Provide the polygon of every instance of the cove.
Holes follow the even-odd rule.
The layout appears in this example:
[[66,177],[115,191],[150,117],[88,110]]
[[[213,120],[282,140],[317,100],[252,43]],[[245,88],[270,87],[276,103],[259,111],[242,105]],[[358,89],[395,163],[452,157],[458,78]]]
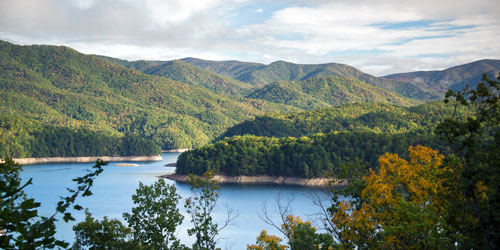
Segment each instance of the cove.
[[[238,216],[219,236],[220,241],[218,247],[236,250],[246,249],[246,245],[255,243],[255,239],[262,229],[282,237],[277,230],[263,222],[259,217],[263,206],[267,204],[268,210],[276,223],[280,224],[276,208],[275,198],[279,195],[286,199],[293,199],[291,203],[293,214],[312,221],[316,220],[314,214],[319,213],[319,208],[314,206],[309,198],[309,194],[318,194],[326,199],[326,195],[320,189],[296,186],[274,185],[249,185],[225,184],[221,186],[217,210],[214,214],[214,219],[218,222],[222,222],[226,214],[226,206],[233,210],[238,212]],[[128,162],[111,162],[104,168],[104,172],[98,176],[92,189],[93,196],[85,198],[80,198],[77,203],[88,209],[95,217],[100,219],[105,216],[122,220],[122,213],[131,211],[133,204],[131,197],[140,182],[149,185],[155,182],[159,176],[175,172],[175,167],[164,167],[165,164],[175,162],[180,153],[162,153],[163,160],[158,162],[134,162],[137,166],[115,166],[119,164]],[[86,169],[90,169],[94,163],[57,163],[55,164],[24,165],[21,175],[24,182],[33,177],[33,185],[26,187],[26,193],[42,204],[39,215],[48,216],[53,214],[60,196],[68,195],[66,188],[75,186],[71,179],[85,174]],[[74,241],[73,225],[84,219],[84,211],[73,211],[76,223],[57,222],[58,238],[70,242]],[[185,214],[182,200],[179,205],[185,216],[183,224],[178,229],[178,236],[184,244],[189,245],[195,240],[187,235],[186,230],[190,227],[189,222],[190,218]],[[171,184],[175,184],[178,192],[184,199],[191,195],[188,184],[167,180]],[[319,221],[316,225],[321,228]]]

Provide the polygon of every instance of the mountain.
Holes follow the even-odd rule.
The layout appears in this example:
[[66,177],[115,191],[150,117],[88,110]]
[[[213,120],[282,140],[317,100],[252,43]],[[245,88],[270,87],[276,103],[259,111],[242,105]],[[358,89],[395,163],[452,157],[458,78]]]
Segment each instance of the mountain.
[[364,73],[353,67],[348,65],[335,63],[321,64],[297,64],[281,61],[274,62],[268,65],[247,63],[236,61],[209,61],[191,58],[181,60],[224,75],[227,75],[241,81],[260,86],[267,85],[279,81],[301,81],[316,77],[333,76],[337,76],[347,78],[354,78],[374,86],[397,93],[405,97],[423,100],[434,100],[442,98],[442,95],[433,90],[416,83],[399,81],[390,79],[377,77]]
[[360,102],[379,102],[390,103],[402,106],[417,105],[419,102],[413,99],[406,98],[394,93],[381,88],[378,88],[356,79],[331,76],[329,77],[320,77],[308,78],[308,80],[284,82],[280,81],[266,85],[262,88],[255,91],[247,96],[250,98],[265,100],[271,102],[294,106],[304,109],[314,109],[324,107],[329,107],[347,103]]
[[205,60],[194,58],[183,58],[182,61],[186,62],[222,75],[224,75],[241,81],[253,84],[255,83],[247,80],[248,76],[253,72],[262,68],[266,68],[266,65],[258,63],[244,62],[234,60],[224,61],[217,61]]
[[255,87],[247,83],[239,81],[230,77],[216,73],[211,71],[180,60],[164,61],[146,61],[142,60],[136,61],[128,61],[109,57],[99,56],[101,58],[113,64],[129,68],[138,70],[146,74],[160,76],[192,85],[203,87],[218,93],[222,93],[237,96],[241,96],[249,94]]
[[395,74],[385,76],[384,78],[413,83],[422,85],[434,90],[444,93],[449,89],[457,90],[461,90],[467,86],[474,88],[481,80],[483,73],[487,73],[491,78],[496,78],[500,71],[500,60],[481,60],[439,71],[423,71]]
[[218,94],[204,88],[161,77],[144,74],[137,70],[115,65],[95,56],[82,54],[70,48],[59,46],[36,45],[30,46],[20,46],[0,41],[0,110],[2,114],[18,116],[59,127],[84,128],[115,136],[131,133],[139,135],[143,138],[153,140],[164,149],[197,147],[206,143],[224,132],[226,128],[259,114],[270,112],[299,110],[296,108],[249,99],[236,99],[226,95]]
[[92,55],[97,57],[115,65],[122,66],[128,68],[134,69],[142,72],[149,68],[165,63],[165,61],[151,61],[147,60],[129,61],[116,58],[99,55]]
[[222,93],[230,95],[236,95],[240,96],[249,94],[255,87],[247,83],[236,80],[232,78],[214,73],[210,71],[179,60],[174,60],[146,69],[142,71],[147,74],[160,76],[192,85],[204,87],[217,93]]

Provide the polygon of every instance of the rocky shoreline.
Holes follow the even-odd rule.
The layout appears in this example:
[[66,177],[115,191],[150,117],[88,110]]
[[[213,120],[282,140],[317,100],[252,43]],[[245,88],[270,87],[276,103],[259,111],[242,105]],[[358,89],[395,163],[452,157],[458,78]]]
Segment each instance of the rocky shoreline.
[[78,157],[55,157],[33,158],[14,158],[13,161],[17,163],[22,165],[26,165],[44,163],[78,163],[95,162],[99,159],[109,162],[115,162],[130,161],[134,162],[147,161],[161,161],[162,159],[161,155],[157,155],[155,156],[117,156],[119,157],[111,156],[100,156]]
[[[214,180],[218,183],[248,184],[270,184],[291,185],[295,185],[311,187],[325,187],[331,185],[330,182],[334,180],[330,178],[313,178],[309,179],[305,178],[287,177],[260,176],[229,176],[215,175]],[[160,176],[161,178],[165,178],[176,181],[185,182],[189,180],[188,175],[172,174],[168,175]],[[346,181],[339,181],[332,185],[340,187],[346,186]]]
[[185,149],[176,149],[162,150],[163,153],[182,153],[190,150],[187,148],[183,148]]

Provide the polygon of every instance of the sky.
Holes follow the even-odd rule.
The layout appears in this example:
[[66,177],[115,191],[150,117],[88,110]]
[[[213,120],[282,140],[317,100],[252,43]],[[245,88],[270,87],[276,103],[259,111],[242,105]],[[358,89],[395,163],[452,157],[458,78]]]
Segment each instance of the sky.
[[235,60],[264,63],[280,60],[304,64],[328,63],[332,62],[348,64],[368,73],[379,76],[395,73],[423,70],[438,70],[482,59],[500,59],[500,1],[496,0],[315,0],[304,1],[282,0],[104,0],[0,0],[0,39],[17,44],[44,44],[69,46],[83,53],[104,55],[129,60],[169,60],[190,57],[212,60]]

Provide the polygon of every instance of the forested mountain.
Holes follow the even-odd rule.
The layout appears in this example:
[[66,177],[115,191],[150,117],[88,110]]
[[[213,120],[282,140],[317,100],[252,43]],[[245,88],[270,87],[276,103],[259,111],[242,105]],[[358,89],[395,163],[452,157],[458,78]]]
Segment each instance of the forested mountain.
[[265,100],[271,102],[290,105],[305,109],[311,109],[335,106],[346,103],[361,102],[381,102],[390,103],[402,106],[408,106],[420,103],[413,99],[406,98],[392,92],[379,88],[373,86],[353,78],[335,77],[314,77],[306,80],[286,82],[279,81],[265,86],[251,93],[248,97],[252,98]]
[[202,87],[198,87],[161,77],[144,74],[136,70],[114,65],[95,56],[85,55],[66,47],[58,46],[19,46],[0,41],[0,108],[0,112],[7,115],[13,115],[27,118],[28,122],[33,120],[58,127],[87,128],[92,131],[98,131],[114,136],[122,136],[128,133],[136,134],[143,138],[152,140],[165,149],[201,146],[224,132],[226,128],[258,114],[269,112],[299,110],[295,108],[249,99],[236,100],[226,95],[217,94]]
[[377,87],[397,93],[405,97],[423,100],[440,99],[442,95],[435,91],[415,83],[398,81],[390,79],[376,77],[362,72],[351,66],[343,64],[332,63],[324,64],[297,64],[281,61],[274,62],[268,65],[256,64],[233,61],[209,61],[191,58],[181,59],[200,67],[205,68],[218,73],[229,76],[241,81],[257,85],[265,85],[280,81],[301,81],[316,77],[331,76],[337,76],[347,78],[353,78]]
[[164,61],[129,61],[108,57],[98,56],[101,58],[111,63],[129,68],[135,69],[147,74],[159,76],[167,78],[192,85],[206,88],[217,93],[222,93],[237,96],[243,96],[249,94],[255,87],[250,84],[236,80],[230,77],[218,74],[211,71],[180,60]]
[[236,80],[232,78],[214,73],[210,71],[179,60],[174,60],[146,69],[142,71],[147,74],[160,76],[192,85],[204,87],[217,93],[222,93],[230,95],[243,96],[249,94],[255,87],[247,83]]
[[444,120],[444,117],[450,117],[453,109],[440,102],[434,102],[411,107],[403,107],[381,103],[360,103],[346,104],[336,107],[326,108],[322,108],[314,110],[289,113],[279,113],[260,115],[229,128],[221,137],[221,138],[247,134],[259,136],[278,137],[292,137],[311,136],[318,133],[341,132],[369,132],[379,134],[396,134],[420,131],[432,131],[436,123]]
[[[330,131],[409,132],[414,124],[419,128],[426,119],[411,110],[424,109],[433,105],[405,108],[396,106],[413,106],[425,100],[441,97],[437,93],[417,84],[373,77],[347,65],[337,64],[302,65],[279,61],[268,65],[235,61],[208,61],[192,58],[170,61],[127,61],[103,56],[85,55],[67,47],[38,45],[20,46],[0,41],[0,111],[5,121],[16,120],[27,131],[13,130],[3,122],[3,139],[3,152],[10,152],[18,146],[5,142],[8,138],[32,140],[16,155],[30,155],[35,133],[42,134],[46,131],[70,135],[75,138],[93,133],[108,138],[116,138],[135,137],[153,141],[163,149],[198,147],[220,137],[250,133],[260,135],[283,136],[312,135],[318,132],[326,133]],[[360,117],[343,118],[336,113],[349,108],[355,113],[363,113]],[[350,102],[378,102],[398,105],[375,104],[371,105],[355,104],[334,108]],[[384,121],[398,122],[397,126],[384,123]],[[311,113],[296,113],[319,108]],[[489,59],[482,64],[494,65]],[[260,90],[255,84],[265,84]],[[122,150],[114,148],[115,152]]]
[[183,58],[182,61],[186,62],[222,75],[229,76],[229,77],[245,82],[252,83],[254,82],[246,80],[250,74],[255,71],[266,67],[266,65],[258,63],[244,62],[234,60],[224,61],[217,61],[205,60],[194,58]]
[[414,83],[419,84],[443,93],[449,89],[458,90],[464,89],[468,84],[470,88],[474,88],[481,81],[482,73],[487,73],[491,79],[496,77],[500,71],[500,60],[481,60],[439,71],[423,71],[395,74],[385,76],[385,78]]
[[122,66],[128,68],[135,69],[141,71],[141,72],[149,68],[162,64],[166,63],[166,61],[158,61],[144,60],[132,61],[124,60],[116,58],[99,55],[93,55],[100,58],[115,65]]

